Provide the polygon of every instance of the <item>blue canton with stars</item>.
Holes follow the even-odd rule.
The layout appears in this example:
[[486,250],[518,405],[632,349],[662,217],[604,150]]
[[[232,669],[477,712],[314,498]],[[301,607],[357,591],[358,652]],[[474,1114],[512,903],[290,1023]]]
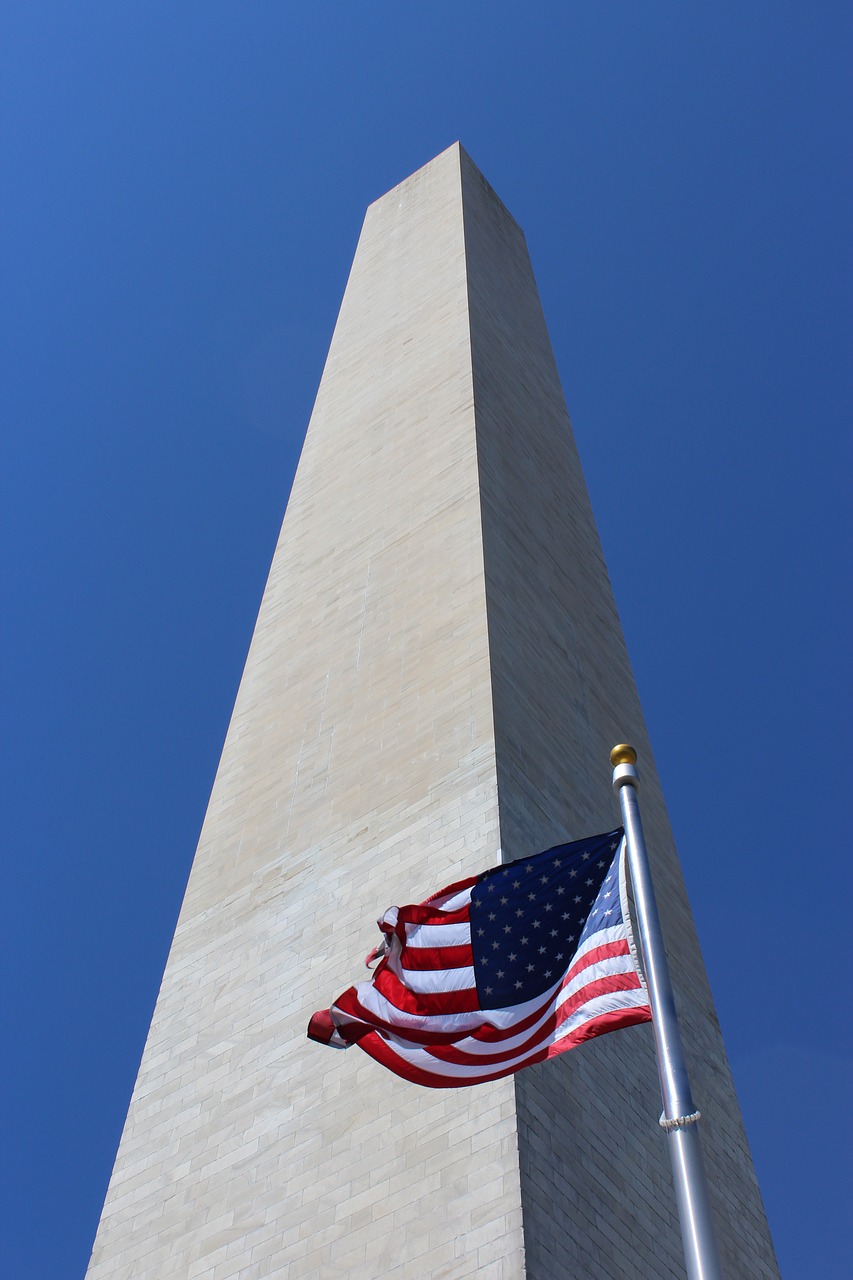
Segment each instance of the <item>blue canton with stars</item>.
[[597,930],[622,924],[617,853],[623,836],[622,827],[610,832],[568,844],[484,872],[471,892],[470,915],[474,973],[481,1008],[500,1008],[522,1003],[545,993],[561,978],[582,941]]

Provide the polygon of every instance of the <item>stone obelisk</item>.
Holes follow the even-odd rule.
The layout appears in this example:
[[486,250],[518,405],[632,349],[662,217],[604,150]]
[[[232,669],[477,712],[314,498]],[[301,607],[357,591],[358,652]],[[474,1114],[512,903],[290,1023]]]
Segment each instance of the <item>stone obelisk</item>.
[[361,959],[379,939],[373,921],[390,904],[419,900],[453,879],[512,858],[616,825],[607,754],[616,741],[631,740],[641,752],[644,817],[703,1136],[725,1273],[730,1277],[777,1277],[776,1264],[650,748],[522,232],[463,150],[456,144],[368,209],[268,581],[129,1111],[88,1274],[90,1280],[241,1280],[282,1277],[607,1280],[682,1277],[684,1269],[649,1026],[612,1034],[517,1076],[474,1088],[434,1091],[405,1083],[356,1050],[338,1054],[306,1040],[306,1019],[359,976]]

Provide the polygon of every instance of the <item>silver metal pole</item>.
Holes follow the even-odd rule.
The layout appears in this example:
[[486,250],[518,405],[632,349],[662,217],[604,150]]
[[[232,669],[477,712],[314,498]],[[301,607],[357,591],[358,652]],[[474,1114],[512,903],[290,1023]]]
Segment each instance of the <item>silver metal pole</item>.
[[692,1098],[641,820],[637,795],[636,750],[624,743],[612,749],[613,785],[619,796],[627,842],[628,860],[634,893],[637,922],[652,1015],[664,1111],[660,1123],[666,1131],[673,1169],[688,1280],[723,1280],[697,1128],[699,1117]]

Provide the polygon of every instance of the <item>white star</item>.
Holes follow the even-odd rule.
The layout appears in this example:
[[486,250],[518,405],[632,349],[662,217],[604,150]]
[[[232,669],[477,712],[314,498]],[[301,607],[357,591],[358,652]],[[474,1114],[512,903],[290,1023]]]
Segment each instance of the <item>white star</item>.
[[531,901],[535,901],[536,897],[536,893],[532,892],[528,895],[528,899]]
[[556,929],[554,929],[550,931],[550,936],[553,937],[557,936],[558,932]]
[[524,945],[528,943],[529,939],[526,937],[522,937],[520,940],[521,944]]
[[507,897],[503,896],[500,901],[502,906],[503,905],[507,905],[508,901]]
[[547,972],[546,970],[544,975],[546,978],[550,978],[551,974],[552,971],[548,970]]
[[572,869],[570,872],[570,876],[573,878],[577,876],[578,873],[576,869]]
[[541,883],[543,884],[547,884],[549,879],[547,875],[543,875],[540,879]]
[[603,869],[605,866],[605,862],[602,860],[597,863],[599,869]]
[[537,950],[540,955],[545,953],[547,949],[543,946],[542,946]]
[[496,918],[496,914],[492,912],[492,913],[489,914],[489,921],[494,921]]
[[479,928],[477,932],[479,937],[483,937],[485,933],[485,929]]
[[531,874],[533,872],[533,868],[532,865],[528,865],[525,870],[527,874]]
[[510,953],[509,957],[508,958],[510,962],[514,962],[517,958],[516,953]]
[[582,900],[580,896],[578,895],[579,896],[575,896],[574,901],[576,903],[580,903]]
[[500,944],[496,941],[492,943],[492,949],[497,950]]
[[535,928],[539,928],[540,926],[540,921],[535,919],[532,923],[532,927]]
[[567,912],[563,912],[565,913],[562,913],[562,919],[567,921],[570,917],[571,913]]
[[518,889],[521,885],[521,881],[519,880],[515,880],[514,879],[512,888]]
[[557,953],[556,957],[555,957],[558,961],[563,959],[564,953],[560,952],[562,953]]
[[557,892],[558,896],[564,895],[565,889],[563,886],[559,886],[561,887],[558,887]]
[[613,913],[613,909],[612,908],[608,908],[604,913],[605,916],[609,916]]
[[488,887],[488,892],[492,892],[494,891],[496,886],[495,886],[494,882],[491,882]]
[[588,851],[583,854],[583,860],[585,861],[589,859],[591,855]]
[[517,909],[516,912],[516,917],[519,918],[523,917],[524,911],[523,913],[523,909]]
[[509,925],[505,925],[503,929],[504,934],[505,933],[509,933],[511,932],[511,928]]
[[544,910],[549,913],[553,908],[552,904],[548,903],[550,904],[545,904]]
[[501,970],[497,970],[497,978],[502,979],[505,975],[505,971]]
[[522,986],[522,982],[520,981],[516,981],[514,985],[515,985],[515,989],[519,990]]
[[493,991],[493,988],[489,986],[490,987],[486,987],[486,993],[487,995],[491,995]]
[[594,882],[592,878],[588,878],[586,881],[586,885],[589,886],[593,885]]
[[531,964],[527,966],[527,972],[531,972],[534,970],[534,966],[535,965]]
[[557,858],[558,859],[554,859],[554,863],[553,864],[555,868],[557,868],[561,867],[562,863],[561,859]]

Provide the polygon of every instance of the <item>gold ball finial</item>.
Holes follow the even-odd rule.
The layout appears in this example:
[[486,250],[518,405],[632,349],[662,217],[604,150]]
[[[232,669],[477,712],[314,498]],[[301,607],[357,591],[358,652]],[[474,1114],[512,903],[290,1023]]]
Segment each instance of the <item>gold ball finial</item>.
[[625,743],[621,743],[614,746],[610,753],[610,759],[611,763],[614,768],[622,764],[629,764],[634,765],[637,761],[637,751],[630,745]]

